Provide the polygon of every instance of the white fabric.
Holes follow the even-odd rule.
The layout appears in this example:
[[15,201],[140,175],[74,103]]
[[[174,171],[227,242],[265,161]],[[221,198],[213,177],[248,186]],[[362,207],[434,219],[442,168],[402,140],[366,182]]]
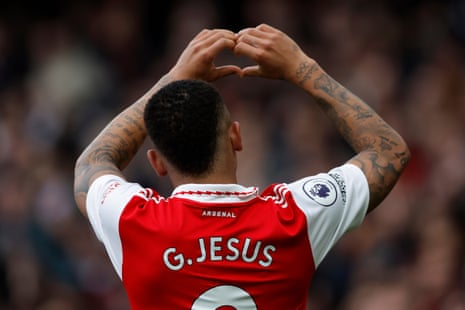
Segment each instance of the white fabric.
[[[363,221],[367,211],[369,200],[369,190],[367,180],[363,173],[357,166],[351,164],[347,164],[336,168],[327,173],[321,173],[317,175],[301,179],[288,185],[297,204],[306,215],[308,228],[308,235],[310,239],[314,259],[315,267],[317,267],[329,251],[346,231],[356,227]],[[327,197],[320,197],[314,193],[312,195],[311,190],[321,184],[326,186],[331,190],[327,193]]]
[[[279,187],[285,190],[290,190],[296,203],[306,216],[308,233],[316,267],[318,266],[329,251],[346,231],[357,226],[362,222],[367,210],[369,198],[369,191],[367,181],[361,170],[354,165],[346,164],[328,172],[301,179],[295,182]],[[119,220],[124,208],[133,196],[137,195],[149,199],[150,193],[138,184],[134,183],[129,183],[120,177],[112,175],[104,175],[94,181],[89,190],[87,197],[87,211],[90,222],[99,240],[104,244],[112,263],[120,278],[122,278],[122,248],[119,233]],[[245,187],[233,184],[216,185],[208,184],[188,184],[180,186],[173,191],[173,196],[185,198],[201,202],[208,202],[227,203],[247,201],[257,196],[258,189],[253,187]],[[233,192],[238,194],[233,196],[220,194],[223,192]],[[201,193],[214,191],[214,195]]]
[[88,192],[86,206],[88,217],[97,237],[104,245],[112,263],[120,279],[122,279],[122,247],[119,232],[119,220],[124,208],[133,196],[139,192],[144,190],[141,186],[135,183],[129,183],[120,177],[112,175],[105,175],[96,179],[91,186]]

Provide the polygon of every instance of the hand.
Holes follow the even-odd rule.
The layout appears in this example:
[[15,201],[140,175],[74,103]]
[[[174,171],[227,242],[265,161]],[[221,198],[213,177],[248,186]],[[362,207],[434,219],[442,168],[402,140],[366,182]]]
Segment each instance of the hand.
[[180,56],[177,62],[170,72],[170,76],[177,79],[201,79],[209,82],[214,81],[222,77],[234,74],[241,75],[241,70],[238,66],[232,65],[228,65],[216,67],[214,63],[215,58],[223,49],[234,49],[236,36],[232,31],[221,29],[215,29],[213,30],[204,30],[194,37]]
[[288,35],[277,29],[265,24],[262,24],[254,28],[247,28],[241,31],[237,34],[236,43],[234,50],[235,55],[245,56],[255,61],[257,65],[243,68],[241,76],[253,76],[277,79],[295,80],[296,71],[299,65],[304,62],[313,62]]

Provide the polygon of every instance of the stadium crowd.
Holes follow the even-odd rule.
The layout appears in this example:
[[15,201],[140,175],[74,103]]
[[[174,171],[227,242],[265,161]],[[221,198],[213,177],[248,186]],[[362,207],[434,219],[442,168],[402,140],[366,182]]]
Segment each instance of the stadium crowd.
[[[72,191],[73,168],[76,157],[105,123],[144,92],[174,63],[185,44],[202,28],[227,28],[235,31],[265,22],[288,33],[333,76],[366,101],[405,138],[412,152],[412,162],[393,191],[377,210],[370,214],[361,226],[342,238],[317,271],[310,292],[310,309],[415,309],[465,310],[465,0],[385,0],[308,1],[302,0],[268,0],[130,1],[118,0],[56,1],[3,1],[0,5],[0,309],[70,310],[75,309],[129,309],[125,293],[101,245],[75,206]],[[215,83],[229,105],[233,117],[241,122],[244,139],[244,151],[240,154],[239,181],[245,185],[263,186],[278,181],[289,181],[326,170],[349,159],[352,152],[308,96],[283,82],[231,76]],[[155,176],[145,159],[145,152],[139,152],[138,159],[126,169],[128,179],[138,179],[168,196],[171,190],[168,181]],[[224,52],[217,63],[246,64],[245,60]]]

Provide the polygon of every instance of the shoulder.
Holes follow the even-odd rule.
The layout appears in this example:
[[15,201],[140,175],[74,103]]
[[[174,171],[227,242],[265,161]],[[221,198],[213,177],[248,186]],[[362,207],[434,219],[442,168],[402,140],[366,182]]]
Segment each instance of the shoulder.
[[113,175],[104,175],[97,178],[90,186],[86,202],[86,210],[90,221],[93,227],[98,230],[104,224],[106,220],[116,224],[122,212],[129,203],[141,204],[151,199],[159,196],[157,192],[149,188],[145,188],[137,183],[128,182],[119,176]]
[[315,264],[318,265],[328,252],[345,232],[356,227],[362,223],[367,211],[369,200],[369,190],[367,181],[363,173],[356,165],[346,164],[335,168],[327,172],[318,174],[301,179],[289,184],[288,187],[296,204],[305,215],[307,223],[307,231],[314,256]]
[[134,195],[143,199],[149,199],[158,194],[152,189],[143,187],[137,183],[129,182],[119,176],[113,175],[103,175],[96,179],[91,185],[89,189],[87,203],[88,208],[96,203],[102,205],[110,202],[127,203]]
[[345,205],[348,203],[354,203],[353,199],[357,198],[352,195],[355,191],[359,193],[357,197],[362,198],[362,204],[365,196],[369,195],[368,183],[364,174],[356,165],[346,164],[330,170],[330,171],[303,178],[289,184],[288,186],[293,195],[301,198],[301,200],[315,203],[323,207],[329,207],[336,204]]

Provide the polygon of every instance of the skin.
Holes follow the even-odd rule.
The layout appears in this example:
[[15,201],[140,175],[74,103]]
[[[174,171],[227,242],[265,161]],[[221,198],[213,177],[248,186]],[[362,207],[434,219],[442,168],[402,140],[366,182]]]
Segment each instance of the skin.
[[[147,92],[133,104],[113,119],[99,134],[77,159],[75,166],[74,195],[76,203],[80,211],[86,216],[86,199],[89,188],[93,181],[100,176],[107,174],[112,174],[124,178],[122,171],[134,157],[147,136],[143,118],[144,107],[151,96],[165,85],[172,81],[186,79],[200,79],[211,82],[228,75],[241,73],[241,68],[231,65],[216,67],[213,60],[223,49],[234,49],[236,36],[232,31],[217,29],[215,30],[203,30],[191,41],[180,56],[174,67],[164,76]],[[180,174],[173,170],[169,164],[156,149],[150,149],[147,154],[150,162],[159,175],[170,175],[173,184],[187,182],[189,178],[183,178]],[[238,123],[233,123],[229,131],[234,138],[238,131]],[[241,146],[232,145],[238,150]],[[234,163],[234,158],[230,160]],[[225,178],[216,178],[220,180]]]
[[370,193],[369,212],[379,205],[391,190],[399,178],[410,158],[410,152],[405,142],[399,134],[392,128],[375,112],[368,105],[331,77],[311,58],[306,55],[291,38],[282,32],[270,26],[263,24],[255,28],[250,28],[243,30],[239,33],[234,51],[238,55],[247,56],[258,64],[243,69],[243,76],[252,76],[287,80],[299,87],[311,95],[336,127],[339,132],[357,154],[347,162],[361,168],[368,181]]
[[[363,101],[333,79],[311,58],[305,54],[293,40],[283,32],[263,23],[255,28],[247,28],[236,34],[224,29],[203,30],[190,42],[172,69],[145,94],[141,98],[111,121],[78,158],[75,168],[75,200],[82,213],[86,215],[85,200],[90,186],[97,177],[107,174],[113,174],[123,177],[122,171],[134,156],[142,144],[146,136],[143,118],[143,110],[149,98],[162,87],[171,81],[183,79],[200,79],[210,82],[235,73],[243,77],[257,77],[286,80],[301,88],[312,96],[357,154],[348,162],[360,167],[367,178],[370,191],[369,212],[380,204],[395,184],[409,160],[410,154],[407,145],[395,130],[391,127]],[[220,139],[220,146],[218,159],[210,173],[199,178],[188,177],[177,171],[170,164],[155,148],[148,151],[148,160],[159,176],[168,175],[174,186],[187,183],[237,183],[236,172],[237,161],[236,152],[242,149],[240,130],[238,122],[231,122],[229,129]],[[242,68],[232,65],[216,67],[214,63],[215,58],[223,49],[231,49],[236,55],[248,57],[257,65]]]

